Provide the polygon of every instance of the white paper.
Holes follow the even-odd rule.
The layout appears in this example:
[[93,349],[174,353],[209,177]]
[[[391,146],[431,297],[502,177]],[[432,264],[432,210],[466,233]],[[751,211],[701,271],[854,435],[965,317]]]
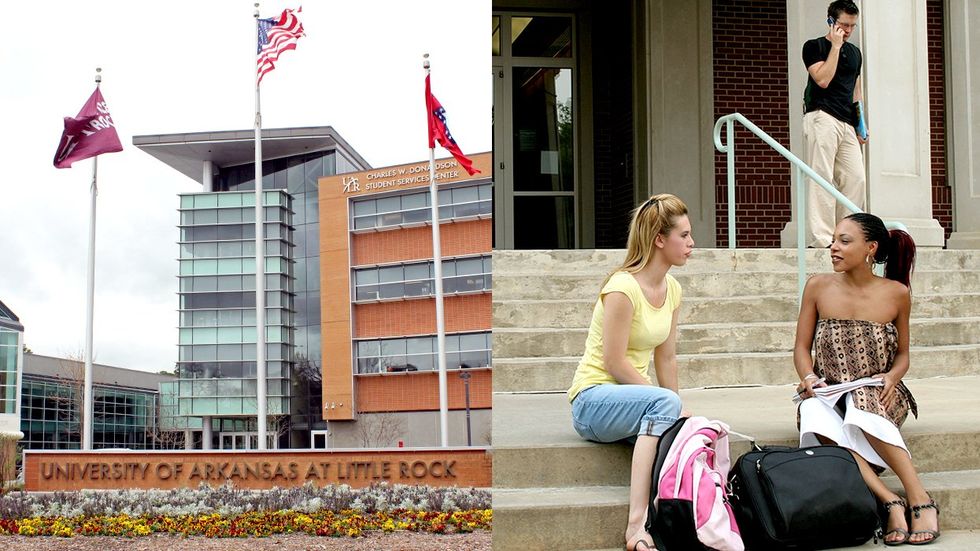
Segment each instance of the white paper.
[[[830,406],[833,407],[842,395],[857,388],[868,386],[884,386],[884,380],[880,378],[875,378],[867,377],[846,383],[842,383],[813,389],[815,395]],[[800,394],[794,394],[793,399],[793,403],[798,403],[803,400]]]

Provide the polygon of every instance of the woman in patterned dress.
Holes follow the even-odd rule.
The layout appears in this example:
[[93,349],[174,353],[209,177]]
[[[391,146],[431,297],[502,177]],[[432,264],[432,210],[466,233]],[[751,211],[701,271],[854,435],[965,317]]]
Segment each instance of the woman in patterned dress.
[[[868,486],[889,512],[885,545],[913,544],[923,546],[939,538],[938,507],[926,492],[919,478],[899,429],[910,411],[917,416],[917,406],[911,393],[902,380],[909,368],[909,321],[911,305],[910,279],[916,248],[910,236],[902,230],[888,231],[878,217],[864,212],[845,217],[837,226],[830,252],[834,273],[814,275],[806,284],[799,316],[793,361],[801,381],[799,391],[804,398],[813,398],[813,388],[870,377],[883,379],[883,386],[864,386],[849,392],[833,407],[818,399],[805,399],[799,407],[800,445],[834,444],[850,449]],[[907,502],[889,489],[877,475],[887,467],[899,477],[908,498]],[[885,263],[885,277],[876,276],[871,269],[878,263]],[[906,508],[913,512],[910,528],[906,518]]]

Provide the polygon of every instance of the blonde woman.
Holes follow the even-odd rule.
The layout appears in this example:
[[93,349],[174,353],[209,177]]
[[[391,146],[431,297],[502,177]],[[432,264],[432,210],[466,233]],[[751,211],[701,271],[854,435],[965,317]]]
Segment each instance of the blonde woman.
[[[651,536],[645,529],[653,465],[659,436],[673,424],[681,413],[676,362],[676,341],[679,307],[682,294],[680,285],[668,272],[672,267],[685,265],[694,247],[686,206],[677,196],[660,194],[651,197],[634,211],[629,230],[626,259],[604,282],[594,308],[585,350],[568,393],[572,406],[573,426],[581,437],[596,442],[614,442],[624,440],[634,442],[631,470],[629,514],[625,535],[627,551],[655,549]],[[654,386],[648,370],[652,355],[659,386]]]

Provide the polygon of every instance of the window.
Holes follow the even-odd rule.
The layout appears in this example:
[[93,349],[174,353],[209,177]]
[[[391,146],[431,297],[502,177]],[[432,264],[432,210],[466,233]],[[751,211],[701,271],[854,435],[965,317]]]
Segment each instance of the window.
[[[354,302],[432,296],[436,292],[433,285],[434,273],[434,262],[428,261],[367,268],[354,269]],[[452,258],[443,260],[443,294],[456,294],[488,291],[492,290],[491,258],[488,254],[484,256]]]
[[[436,336],[420,336],[403,338],[366,340],[356,341],[355,352],[356,373],[361,374],[393,373],[437,370],[438,365]],[[446,369],[457,369],[464,365],[468,367],[489,367],[491,363],[491,333],[487,332],[446,335]]]
[[[418,225],[428,223],[431,219],[431,200],[428,190],[371,199],[362,199],[353,202],[352,231],[380,228]],[[473,218],[490,216],[492,212],[492,184],[465,185],[439,191],[440,220],[449,220]]]

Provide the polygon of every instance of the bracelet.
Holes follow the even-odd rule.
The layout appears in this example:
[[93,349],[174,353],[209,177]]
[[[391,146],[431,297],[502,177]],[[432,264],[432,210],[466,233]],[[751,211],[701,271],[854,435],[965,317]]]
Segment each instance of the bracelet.
[[811,378],[815,378],[813,379],[819,378],[814,373],[810,373],[812,374],[806,375],[803,379],[803,381],[805,381]]

